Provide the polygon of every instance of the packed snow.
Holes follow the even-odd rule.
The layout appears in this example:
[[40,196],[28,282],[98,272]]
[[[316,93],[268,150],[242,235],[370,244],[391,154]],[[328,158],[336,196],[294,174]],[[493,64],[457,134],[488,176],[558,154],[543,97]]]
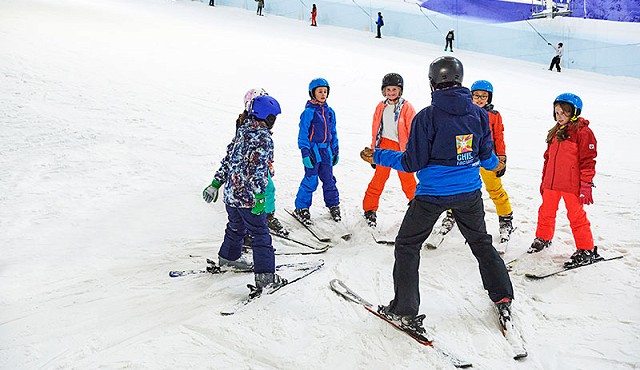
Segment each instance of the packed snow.
[[[149,0],[5,0],[0,3],[0,302],[0,369],[128,368],[137,369],[348,369],[451,368],[449,361],[329,290],[329,280],[339,278],[370,302],[386,304],[393,296],[393,247],[374,243],[362,219],[361,201],[373,170],[359,158],[359,151],[370,143],[372,113],[381,96],[380,81],[387,72],[399,72],[405,79],[404,97],[419,110],[430,103],[427,64],[443,53],[440,46],[387,37],[377,41],[372,34],[272,16],[257,17],[253,11],[187,1]],[[465,87],[482,78],[494,83],[494,103],[503,116],[509,162],[503,182],[514,208],[515,233],[504,260],[522,255],[534,237],[545,135],[552,126],[552,100],[562,92],[574,92],[584,100],[583,116],[589,120],[599,143],[593,204],[586,209],[602,254],[625,257],[534,282],[523,275],[530,269],[552,267],[567,259],[575,247],[562,203],[553,247],[530,261],[517,264],[511,275],[516,294],[512,312],[525,337],[529,358],[516,362],[498,328],[496,312],[482,287],[476,262],[457,228],[438,250],[422,250],[420,311],[426,314],[425,326],[441,344],[481,369],[631,369],[640,367],[640,215],[640,158],[633,151],[640,138],[634,106],[640,95],[640,80],[570,70],[550,73],[547,66],[457,50],[455,54],[465,65]],[[291,208],[303,171],[296,140],[298,119],[306,101],[308,82],[321,75],[332,85],[328,102],[336,111],[341,157],[335,169],[344,217],[353,234],[351,241],[340,241],[326,253],[314,256],[277,256],[278,263],[324,259],[323,269],[226,317],[219,312],[246,297],[252,274],[201,275],[170,279],[169,270],[204,268],[204,258],[216,258],[227,218],[221,201],[209,205],[202,200],[201,190],[209,184],[231,138],[246,90],[262,86],[281,103],[283,111],[274,128],[278,217],[291,221],[282,209]],[[379,218],[387,228],[398,228],[407,202],[393,173],[382,197]],[[495,241],[498,234],[496,209],[485,194],[486,221]],[[316,218],[328,215],[318,189],[311,212]]]

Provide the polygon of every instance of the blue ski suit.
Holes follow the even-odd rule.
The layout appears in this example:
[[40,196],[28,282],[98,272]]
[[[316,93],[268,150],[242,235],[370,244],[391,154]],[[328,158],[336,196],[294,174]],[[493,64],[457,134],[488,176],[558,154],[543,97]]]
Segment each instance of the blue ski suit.
[[305,173],[298,190],[295,201],[295,209],[309,208],[312,203],[312,196],[319,183],[318,179],[322,180],[322,186],[325,206],[330,207],[339,205],[339,195],[333,171],[333,167],[337,162],[339,151],[338,139],[336,129],[336,123],[335,112],[325,103],[320,104],[314,101],[308,101],[300,117],[298,140],[298,145],[303,158],[310,158],[311,168],[304,166]]

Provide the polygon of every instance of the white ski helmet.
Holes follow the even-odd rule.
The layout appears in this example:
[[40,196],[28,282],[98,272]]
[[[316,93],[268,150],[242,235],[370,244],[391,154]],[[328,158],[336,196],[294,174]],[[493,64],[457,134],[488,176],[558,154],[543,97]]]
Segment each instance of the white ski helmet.
[[251,104],[254,98],[258,96],[262,96],[269,95],[263,88],[259,87],[260,88],[253,88],[247,91],[244,97],[244,104],[245,108],[249,113],[251,110]]

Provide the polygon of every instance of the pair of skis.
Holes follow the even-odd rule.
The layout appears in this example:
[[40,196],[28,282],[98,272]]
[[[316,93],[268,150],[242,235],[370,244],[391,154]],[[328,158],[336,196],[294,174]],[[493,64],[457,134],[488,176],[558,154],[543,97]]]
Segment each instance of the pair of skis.
[[[319,242],[328,243],[335,242],[336,236],[340,239],[347,241],[351,239],[352,234],[347,229],[343,221],[339,221],[327,220],[326,224],[323,220],[319,222],[309,221],[306,222],[300,219],[289,209],[285,209],[285,212],[289,214],[293,219],[297,221],[315,237]],[[321,227],[321,224],[327,225],[327,228],[330,228],[332,232],[327,231],[325,227]]]
[[[472,363],[462,359],[451,351],[445,348],[440,344],[431,339],[431,335],[426,333],[424,334],[407,329],[377,312],[373,305],[361,297],[346,285],[345,283],[338,279],[333,279],[330,283],[330,287],[335,293],[349,301],[363,307],[366,311],[383,320],[399,330],[405,333],[420,344],[433,348],[437,353],[451,362],[456,368],[467,368],[472,367]],[[522,336],[518,333],[516,333],[516,329],[511,325],[507,331],[503,330],[506,340],[514,351],[514,359],[520,359],[526,357],[527,353],[522,340]]]

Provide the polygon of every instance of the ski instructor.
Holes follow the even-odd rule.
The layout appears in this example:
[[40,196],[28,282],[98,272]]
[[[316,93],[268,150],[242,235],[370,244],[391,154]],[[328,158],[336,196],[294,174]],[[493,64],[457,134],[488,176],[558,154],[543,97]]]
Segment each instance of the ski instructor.
[[447,56],[435,59],[429,66],[429,77],[432,93],[431,105],[421,110],[413,120],[411,133],[404,152],[390,150],[365,148],[361,153],[362,159],[369,163],[390,167],[399,171],[417,172],[418,183],[415,195],[406,213],[395,241],[395,260],[393,275],[395,296],[388,306],[378,306],[378,313],[395,322],[404,329],[421,334],[425,332],[422,323],[425,315],[418,315],[420,303],[419,278],[420,248],[442,212],[451,209],[461,231],[478,262],[483,285],[497,308],[502,322],[510,321],[510,304],[513,297],[513,288],[504,263],[492,244],[492,237],[486,231],[479,167],[494,171],[502,170],[505,166],[493,152],[489,118],[485,110],[473,104],[470,90],[461,86],[463,78],[463,65],[457,58]]

